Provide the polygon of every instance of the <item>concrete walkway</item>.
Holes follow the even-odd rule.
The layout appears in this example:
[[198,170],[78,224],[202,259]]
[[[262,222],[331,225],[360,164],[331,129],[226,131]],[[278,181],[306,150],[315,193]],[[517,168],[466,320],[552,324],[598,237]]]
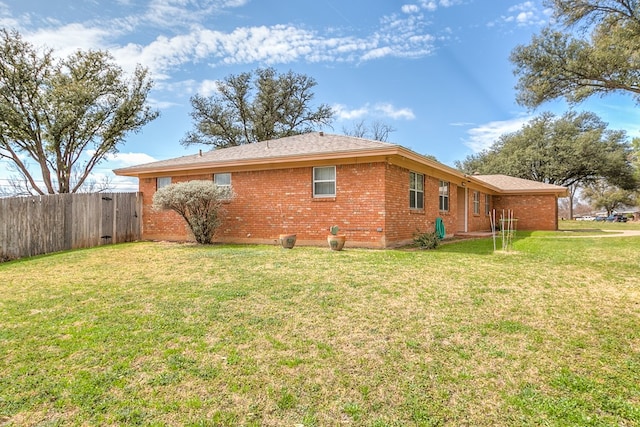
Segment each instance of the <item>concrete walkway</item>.
[[[590,230],[585,229],[583,230],[577,229],[575,230],[559,230],[558,233],[565,233],[554,236],[544,236],[544,238],[599,238],[622,237],[636,237],[640,236],[640,230],[602,230],[604,229]],[[478,232],[455,233],[454,238],[458,239],[471,238],[483,238],[492,237],[492,233],[489,231],[482,231]],[[605,234],[586,234],[589,233],[593,233],[595,232],[607,233]],[[496,237],[500,237],[500,231],[496,231]]]
[[640,230],[592,230],[595,231],[600,231],[608,234],[596,234],[580,235],[581,232],[591,232],[591,230],[583,230],[579,231],[569,230],[563,230],[567,235],[560,236],[558,237],[575,238],[598,238],[621,237],[636,237],[640,236]]

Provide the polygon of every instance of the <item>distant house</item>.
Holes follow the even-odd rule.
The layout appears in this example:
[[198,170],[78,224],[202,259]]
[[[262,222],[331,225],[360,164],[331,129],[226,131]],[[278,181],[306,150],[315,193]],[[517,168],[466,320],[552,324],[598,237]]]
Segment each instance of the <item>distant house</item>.
[[490,230],[490,212],[495,209],[499,215],[510,208],[518,219],[517,228],[521,230],[556,230],[558,221],[557,198],[567,196],[567,188],[500,175],[467,175],[399,145],[319,132],[222,149],[115,170],[116,175],[139,177],[139,189],[143,194],[143,239],[192,240],[182,219],[174,212],[151,210],[152,196],[161,186],[188,180],[212,180],[219,185],[230,185],[236,197],[227,203],[224,221],[217,234],[216,241],[242,243],[273,243],[281,233],[296,233],[299,245],[324,245],[330,225],[338,225],[348,238],[348,246],[379,248],[400,246],[410,243],[415,232],[433,231],[437,218],[442,218],[447,235],[469,232]]

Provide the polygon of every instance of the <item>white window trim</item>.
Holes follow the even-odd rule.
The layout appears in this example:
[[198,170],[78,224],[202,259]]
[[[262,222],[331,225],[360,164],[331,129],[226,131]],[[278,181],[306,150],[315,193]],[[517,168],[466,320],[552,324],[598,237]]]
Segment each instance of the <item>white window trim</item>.
[[[425,177],[424,174],[418,173],[419,172],[410,171],[409,178],[410,176],[409,183],[409,192],[410,196],[409,207],[411,209],[420,210],[424,210],[424,181]],[[418,190],[417,188],[412,188],[412,185],[418,181],[414,181],[414,176],[422,181],[422,190]],[[422,201],[422,206],[418,206],[418,193],[422,193],[421,203]],[[416,205],[411,207],[412,201]]]
[[473,193],[473,214],[476,215],[480,215],[480,192],[474,190]]
[[[450,209],[450,181],[439,180],[438,202],[439,206],[439,210],[443,212],[448,212]],[[446,194],[442,192],[443,184],[446,184]],[[442,201],[446,198],[446,208],[444,208]]]
[[[158,190],[162,188],[172,184],[172,177],[168,176],[170,177],[157,177],[156,180],[156,190]],[[168,180],[168,182],[161,183],[161,180]]]
[[[214,184],[215,184],[220,187],[231,187],[232,181],[232,174],[230,173],[217,173],[219,174],[214,174],[213,177]],[[222,175],[228,175],[229,177],[229,184],[220,184],[216,183],[216,176],[220,176]]]
[[[312,173],[312,190],[314,198],[332,198],[336,197],[337,189],[337,175],[336,166],[324,166],[320,167],[314,167]],[[333,194],[316,194],[316,183],[326,183],[331,181],[333,184],[333,190],[334,190]],[[327,169],[332,167],[333,171],[333,179],[327,180],[316,180],[316,169]]]

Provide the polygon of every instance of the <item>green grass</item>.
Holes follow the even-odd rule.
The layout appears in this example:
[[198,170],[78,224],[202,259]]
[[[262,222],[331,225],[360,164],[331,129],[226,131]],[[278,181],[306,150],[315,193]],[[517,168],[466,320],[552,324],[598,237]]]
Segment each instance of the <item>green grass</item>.
[[493,253],[490,238],[444,244],[434,251],[398,250],[381,251],[350,249],[337,253],[324,248],[281,249],[275,246],[201,246],[158,243],[134,243],[61,253],[0,264],[0,426],[126,425],[367,426],[540,426],[640,426],[640,237],[564,238],[565,233],[518,233],[512,253]]

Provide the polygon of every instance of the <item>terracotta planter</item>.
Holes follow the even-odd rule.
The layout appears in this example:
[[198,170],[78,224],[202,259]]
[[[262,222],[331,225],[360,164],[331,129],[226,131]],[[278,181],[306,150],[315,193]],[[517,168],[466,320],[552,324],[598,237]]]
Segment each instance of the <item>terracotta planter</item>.
[[338,251],[342,250],[345,244],[346,240],[346,236],[344,235],[328,235],[327,240],[332,251],[333,250]]
[[296,234],[280,234],[279,239],[280,243],[282,247],[287,249],[291,249],[294,247],[296,240]]

